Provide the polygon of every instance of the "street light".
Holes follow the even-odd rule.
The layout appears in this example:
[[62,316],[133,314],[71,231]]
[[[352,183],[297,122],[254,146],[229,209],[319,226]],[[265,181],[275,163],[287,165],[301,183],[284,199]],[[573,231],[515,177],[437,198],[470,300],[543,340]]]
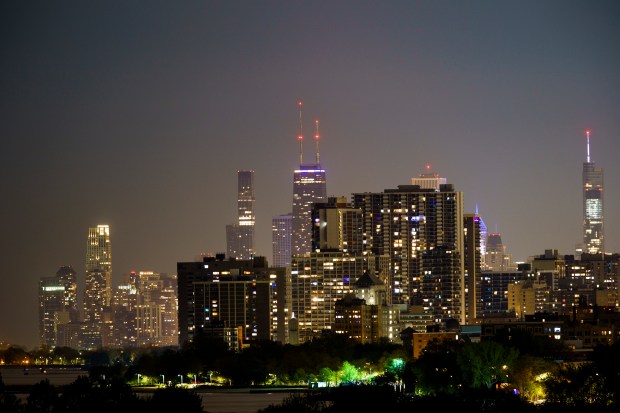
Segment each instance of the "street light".
[[137,378],[138,376],[137,382],[138,380],[138,385],[140,384],[141,374],[137,373]]
[[197,377],[195,373],[194,375],[194,384],[196,387],[197,383]]
[[180,377],[181,385],[183,385],[183,375],[179,374],[178,373],[178,377]]
[[165,386],[165,379],[164,375],[161,375],[162,379],[162,385]]

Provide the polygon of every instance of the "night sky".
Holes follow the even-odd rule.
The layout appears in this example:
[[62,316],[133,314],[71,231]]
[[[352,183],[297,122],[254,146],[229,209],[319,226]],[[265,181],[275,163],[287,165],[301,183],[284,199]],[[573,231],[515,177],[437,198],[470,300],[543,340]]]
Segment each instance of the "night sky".
[[31,348],[38,345],[37,283],[40,276],[53,276],[61,265],[71,265],[78,272],[80,296],[83,288],[87,230],[91,225],[110,224],[115,284],[131,270],[175,273],[177,261],[193,261],[202,253],[225,252],[225,225],[236,221],[237,169],[255,169],[257,252],[271,260],[271,217],[292,211],[292,173],[299,163],[297,100],[303,100],[304,160],[314,160],[313,121],[320,120],[320,155],[330,196],[350,196],[352,192],[377,191],[408,183],[428,165],[464,193],[465,212],[473,213],[477,204],[490,232],[498,231],[513,258],[520,262],[549,248],[570,255],[582,238],[581,169],[586,156],[585,129],[591,129],[591,160],[605,170],[605,231],[607,252],[620,252],[620,14],[619,1],[456,1],[224,1],[28,1],[4,1],[0,7],[0,134],[1,138],[0,339]]

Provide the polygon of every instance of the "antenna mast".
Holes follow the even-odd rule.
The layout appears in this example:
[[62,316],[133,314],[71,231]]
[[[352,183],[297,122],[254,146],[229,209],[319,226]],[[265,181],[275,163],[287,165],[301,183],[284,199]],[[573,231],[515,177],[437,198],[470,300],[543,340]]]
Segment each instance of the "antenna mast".
[[319,131],[319,120],[315,120],[316,130],[315,136],[316,146],[316,161],[317,167],[320,163],[319,146],[319,136],[320,138]]
[[299,135],[298,135],[300,154],[299,152],[300,162],[300,167],[303,163],[302,146],[303,139],[302,126],[302,102],[300,101],[298,102],[299,112]]
[[586,130],[587,144],[587,163],[590,163],[590,131],[588,130]]

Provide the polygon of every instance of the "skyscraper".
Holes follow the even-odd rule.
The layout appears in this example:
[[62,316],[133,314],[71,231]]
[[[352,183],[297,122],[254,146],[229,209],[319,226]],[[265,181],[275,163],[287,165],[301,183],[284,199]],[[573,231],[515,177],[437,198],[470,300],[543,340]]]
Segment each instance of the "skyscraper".
[[604,253],[604,234],[603,219],[604,215],[603,202],[603,168],[597,168],[590,158],[590,130],[586,131],[587,143],[587,151],[586,162],[583,163],[583,172],[582,176],[583,186],[583,253],[596,254]]
[[227,255],[232,258],[248,260],[252,258],[255,254],[254,240],[255,238],[255,220],[254,205],[255,201],[254,192],[254,170],[240,170],[238,173],[238,199],[237,203],[238,219],[237,223],[226,226],[227,248]]
[[315,139],[316,145],[316,153],[315,163],[303,163],[302,147],[303,137],[302,131],[301,102],[299,102],[299,133],[298,138],[300,145],[300,168],[294,171],[293,194],[292,229],[292,236],[291,251],[293,255],[302,255],[311,252],[312,248],[312,224],[311,217],[313,203],[327,202],[326,175],[325,170],[320,167],[318,119],[315,123],[316,127]]
[[57,332],[59,324],[66,324],[72,321],[77,321],[76,312],[76,293],[77,285],[75,272],[70,266],[62,266],[58,271],[55,277],[42,277],[39,282],[39,320],[40,342],[42,346],[53,347],[57,345]]
[[88,233],[86,255],[86,278],[83,304],[84,306],[84,321],[97,323],[101,322],[104,308],[110,305],[112,294],[112,260],[110,236],[110,229],[108,225],[99,225],[96,227],[90,227]]
[[423,306],[426,314],[432,315],[437,323],[449,318],[465,323],[464,246],[463,193],[455,191],[451,184],[440,184],[438,190],[422,188],[418,185],[399,185],[397,189],[387,189],[380,193],[353,193],[353,207],[362,209],[364,218],[364,241],[368,252],[377,255],[389,255],[391,263],[388,296],[391,303],[396,304]]
[[291,263],[291,253],[292,223],[292,213],[289,213],[276,216],[272,218],[272,254],[273,260],[272,265],[275,267],[290,267]]

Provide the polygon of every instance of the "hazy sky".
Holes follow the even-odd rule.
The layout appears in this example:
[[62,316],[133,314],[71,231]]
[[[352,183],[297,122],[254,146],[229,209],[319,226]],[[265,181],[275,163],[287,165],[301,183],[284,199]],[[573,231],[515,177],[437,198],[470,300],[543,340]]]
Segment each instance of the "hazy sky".
[[[293,1],[226,1],[4,1],[0,7],[0,163],[2,184],[0,256],[0,339],[32,348],[38,344],[37,281],[42,276],[52,276],[62,264],[77,270],[82,294],[87,231],[89,226],[111,225],[114,282],[133,269],[175,273],[178,261],[191,261],[204,252],[225,252],[225,225],[235,221],[237,169],[255,169],[257,252],[271,260],[271,217],[292,211],[292,174],[299,161],[297,100],[303,101],[304,135],[311,137],[314,119],[321,120],[321,162],[326,170],[329,196],[350,196],[352,192],[377,191],[408,183],[429,164],[465,195],[465,212],[474,212],[476,203],[490,231],[498,231],[516,261],[552,248],[569,255],[582,238],[581,172],[586,152],[585,129],[591,129],[591,159],[605,171],[605,230],[607,251],[620,252],[620,24],[619,1],[477,1]],[[313,159],[313,147],[308,138],[303,158]]]

